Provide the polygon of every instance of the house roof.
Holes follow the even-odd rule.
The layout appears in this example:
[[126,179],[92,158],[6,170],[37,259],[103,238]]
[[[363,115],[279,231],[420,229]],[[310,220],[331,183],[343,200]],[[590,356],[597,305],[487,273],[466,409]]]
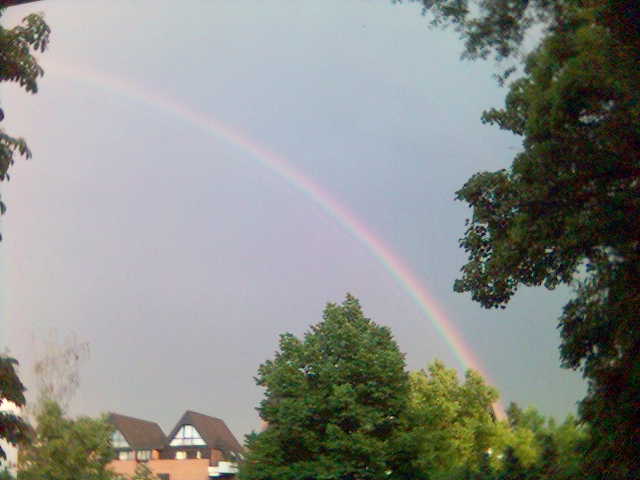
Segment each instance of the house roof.
[[110,413],[107,419],[124,437],[127,441],[132,449],[161,449],[166,445],[167,441],[163,431],[157,423],[114,413]]
[[186,411],[167,438],[169,443],[183,425],[190,425],[194,426],[208,447],[220,450],[224,453],[228,453],[243,454],[243,448],[238,442],[223,420],[196,412],[192,411]]
[[0,0],[0,7],[6,7],[18,5],[27,3],[31,3],[36,1],[38,0]]

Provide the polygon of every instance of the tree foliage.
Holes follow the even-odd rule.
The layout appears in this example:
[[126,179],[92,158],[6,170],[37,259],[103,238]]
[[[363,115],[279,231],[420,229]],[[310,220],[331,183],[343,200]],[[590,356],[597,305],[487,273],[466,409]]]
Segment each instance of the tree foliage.
[[[48,45],[50,29],[40,15],[33,14],[24,18],[21,25],[8,29],[0,24],[0,82],[16,82],[28,92],[37,93],[37,79],[44,74],[31,51],[44,51]],[[16,360],[6,356],[0,356],[0,403],[9,402],[18,407],[24,407],[25,403],[24,393],[25,389],[15,370]],[[0,181],[9,180],[8,169],[14,162],[16,154],[29,158],[31,154],[24,139],[10,136],[0,128]],[[14,413],[3,410],[0,414],[0,438],[15,446],[26,440],[29,428],[24,419]],[[0,216],[7,209],[0,198]],[[6,458],[6,454],[0,446],[0,459]],[[4,120],[4,113],[0,108],[0,121]],[[5,8],[0,7],[0,19]]]
[[509,404],[507,420],[498,420],[493,414],[493,404],[498,400],[498,393],[494,388],[487,386],[479,375],[471,370],[467,372],[463,384],[459,381],[455,370],[447,368],[437,360],[425,370],[411,373],[410,405],[405,417],[412,440],[418,447],[414,464],[418,477],[433,480],[504,480],[521,478],[529,480],[565,480],[581,478],[580,461],[588,435],[585,429],[579,426],[575,418],[569,415],[561,425],[544,416],[531,406],[524,410],[514,403]]
[[111,441],[112,427],[103,419],[84,417],[73,419],[66,418],[61,407],[53,400],[44,400],[39,407],[36,417],[36,426],[32,441],[21,448],[18,467],[18,480],[76,480],[81,478],[85,480],[116,480],[116,475],[106,466],[114,457]]
[[419,447],[416,462],[417,470],[430,477],[463,470],[465,468],[474,468],[479,467],[487,450],[495,446],[498,429],[492,406],[498,399],[498,392],[485,384],[483,379],[474,371],[467,371],[464,383],[460,384],[456,370],[446,368],[442,362],[436,361],[426,369],[411,373],[410,407],[407,412],[406,417],[415,442]]
[[256,382],[266,390],[258,409],[260,416],[269,426],[248,441],[249,454],[241,469],[241,478],[248,480],[261,479],[355,479],[410,478],[406,469],[408,452],[402,447],[408,444],[400,417],[406,411],[409,385],[408,376],[404,369],[404,359],[388,328],[378,325],[364,316],[358,301],[350,295],[341,305],[328,304],[324,312],[323,321],[315,325],[300,339],[290,334],[282,335],[275,358],[260,365]]
[[587,429],[579,425],[575,418],[569,415],[561,424],[557,424],[553,418],[546,418],[533,407],[523,410],[513,403],[508,408],[508,419],[497,424],[497,432],[490,453],[489,468],[480,469],[473,473],[479,478],[494,480],[524,479],[529,480],[577,480],[583,478],[581,465],[585,444],[589,437]]
[[[23,19],[22,24],[8,29],[0,25],[0,82],[16,82],[28,92],[36,93],[38,88],[37,80],[45,73],[33,55],[36,51],[44,52],[49,42],[50,29],[40,14],[31,14]],[[0,128],[0,181],[9,180],[9,168],[14,162],[17,155],[31,158],[31,153],[24,139],[11,136]],[[4,213],[6,208],[4,203],[0,199],[0,214]],[[0,19],[5,8],[0,7]],[[0,122],[5,114],[0,110]]]
[[467,371],[461,383],[456,372],[437,360],[424,370],[407,374],[404,369],[404,359],[387,328],[378,326],[364,316],[357,300],[349,296],[342,305],[328,304],[323,319],[300,339],[290,334],[282,335],[275,357],[260,366],[256,382],[267,390],[258,410],[267,427],[260,433],[253,432],[246,437],[247,457],[240,467],[241,480],[384,479],[466,480],[570,480],[582,478],[579,461],[589,433],[570,415],[561,425],[530,407],[524,410],[512,403],[507,410],[508,418],[500,421],[493,413],[493,406],[500,394],[473,371]]
[[[25,403],[25,388],[18,376],[15,368],[18,363],[15,359],[5,356],[0,356],[0,404],[4,404],[8,402],[19,408],[24,407]],[[0,438],[10,444],[15,446],[27,440],[29,431],[29,425],[21,416],[8,410],[2,410],[0,413]],[[6,454],[0,445],[0,460],[6,459]]]
[[403,418],[410,441],[416,446],[412,472],[419,478],[431,480],[504,480],[521,478],[528,480],[576,480],[583,477],[580,461],[584,453],[589,432],[570,415],[559,425],[553,418],[545,417],[533,407],[522,409],[512,402],[507,410],[508,419],[498,420],[493,413],[493,407],[499,396],[495,389],[486,385],[481,377],[474,371],[467,371],[463,382],[459,381],[456,371],[448,368],[438,360],[424,370],[410,373],[410,398],[409,407]]
[[[523,45],[532,27],[541,31],[538,44],[524,56],[522,76],[510,82],[504,108],[488,110],[481,120],[522,137],[522,150],[507,170],[476,173],[457,193],[457,198],[468,203],[474,210],[461,244],[469,256],[453,289],[468,293],[485,308],[503,308],[520,287],[545,285],[549,290],[566,283],[576,292],[558,320],[562,338],[561,357],[564,366],[582,370],[590,385],[580,410],[582,419],[591,423],[593,443],[589,456],[603,478],[630,478],[640,472],[640,416],[637,400],[640,396],[640,331],[636,326],[640,302],[640,116],[640,2],[628,0],[482,0],[472,3],[465,0],[422,0],[426,12],[433,14],[435,24],[454,26],[464,39],[466,57],[518,60],[523,54]],[[500,76],[504,81],[514,69],[510,67]]]

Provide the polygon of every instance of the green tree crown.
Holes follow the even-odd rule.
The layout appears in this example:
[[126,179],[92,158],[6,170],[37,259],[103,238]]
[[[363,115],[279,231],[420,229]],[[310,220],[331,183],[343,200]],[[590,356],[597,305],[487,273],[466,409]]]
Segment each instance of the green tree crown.
[[259,368],[256,383],[265,388],[265,395],[258,408],[261,418],[269,424],[265,430],[248,441],[249,454],[241,470],[242,479],[366,479],[399,478],[406,473],[396,460],[400,458],[398,443],[403,432],[400,418],[407,407],[409,384],[404,359],[388,328],[377,324],[365,317],[357,299],[349,295],[341,305],[328,304],[324,312],[323,321],[315,325],[300,339],[290,334],[282,335],[274,359],[266,361]]

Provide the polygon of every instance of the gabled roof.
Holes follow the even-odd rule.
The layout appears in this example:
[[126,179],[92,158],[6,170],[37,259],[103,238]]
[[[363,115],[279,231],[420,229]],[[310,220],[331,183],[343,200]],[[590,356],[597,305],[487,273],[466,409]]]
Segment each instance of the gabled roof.
[[190,425],[194,426],[208,447],[220,450],[225,453],[243,454],[243,448],[238,442],[223,420],[196,412],[187,410],[168,436],[168,443],[172,440],[180,428],[185,425]]
[[132,449],[162,449],[167,443],[166,438],[161,428],[157,423],[114,413],[109,413],[107,421],[113,425],[125,438]]
[[31,3],[36,1],[38,0],[0,0],[0,6],[2,7],[6,7],[18,5],[27,3]]

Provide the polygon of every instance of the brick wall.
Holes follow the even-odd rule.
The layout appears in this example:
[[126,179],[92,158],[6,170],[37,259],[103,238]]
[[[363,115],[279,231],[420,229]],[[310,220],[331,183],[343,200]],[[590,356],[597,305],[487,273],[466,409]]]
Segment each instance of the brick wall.
[[[164,473],[169,475],[169,480],[208,480],[208,475],[209,459],[186,459],[182,460],[168,459],[161,460],[159,459],[153,459],[145,463],[154,473],[159,474]],[[134,460],[114,460],[109,465],[112,470],[117,473],[125,476],[131,478],[133,475],[138,462]]]

